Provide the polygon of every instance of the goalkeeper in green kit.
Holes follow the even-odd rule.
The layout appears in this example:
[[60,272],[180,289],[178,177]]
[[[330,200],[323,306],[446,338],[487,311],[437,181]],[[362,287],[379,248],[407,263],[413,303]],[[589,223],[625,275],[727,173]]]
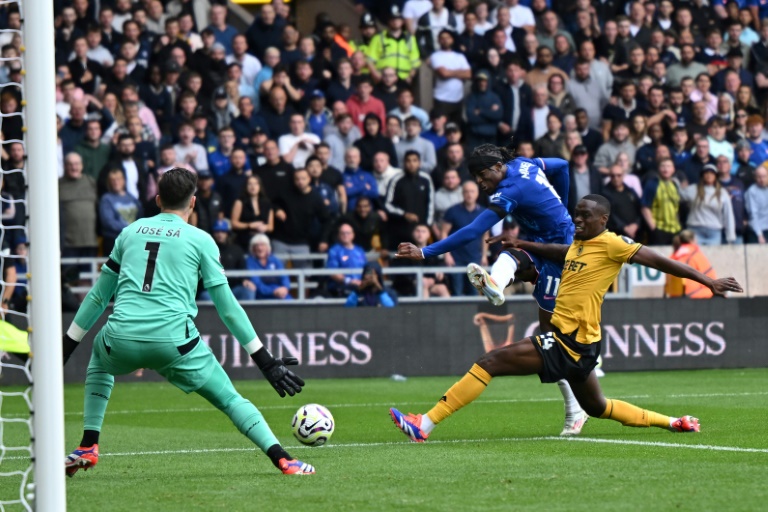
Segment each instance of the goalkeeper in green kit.
[[185,169],[175,168],[166,172],[159,181],[157,203],[162,212],[153,217],[136,221],[121,232],[96,284],[88,294],[63,339],[64,364],[115,295],[114,309],[106,324],[95,337],[85,385],[84,432],[80,446],[65,459],[66,473],[71,477],[81,468],[86,470],[97,464],[99,435],[114,382],[114,375],[128,374],[140,368],[152,368],[185,393],[196,392],[228,416],[239,430],[262,450],[284,474],[314,474],[313,466],[294,459],[282,448],[258,409],[235,390],[229,378],[208,347],[202,341],[193,320],[197,314],[195,295],[201,277],[223,322],[247,351],[281,397],[301,392],[304,381],[285,367],[299,363],[295,358],[276,358],[263,346],[245,313],[232,294],[219,259],[219,250],[210,235],[188,224],[187,220],[195,205],[196,175]]

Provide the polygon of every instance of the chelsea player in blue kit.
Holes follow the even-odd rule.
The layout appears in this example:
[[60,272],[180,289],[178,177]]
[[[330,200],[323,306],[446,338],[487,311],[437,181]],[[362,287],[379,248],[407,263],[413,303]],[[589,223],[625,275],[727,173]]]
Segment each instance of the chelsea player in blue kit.
[[[505,148],[483,143],[474,150],[469,160],[469,170],[481,189],[490,196],[488,209],[481,213],[474,222],[440,241],[421,249],[407,242],[398,246],[397,257],[418,260],[440,255],[462,246],[482,235],[507,215],[513,215],[531,241],[569,245],[573,242],[574,224],[561,198],[567,198],[570,184],[568,162],[558,158],[527,158],[517,157]],[[562,265],[516,249],[501,252],[489,275],[480,265],[472,263],[467,266],[469,281],[497,307],[504,303],[504,289],[513,280],[519,265],[529,265],[532,261],[538,274],[533,293],[539,307],[539,320],[542,333],[551,330],[551,319],[561,278]],[[564,399],[566,415],[562,435],[578,435],[588,418],[577,402],[567,382],[563,380],[557,382]]]

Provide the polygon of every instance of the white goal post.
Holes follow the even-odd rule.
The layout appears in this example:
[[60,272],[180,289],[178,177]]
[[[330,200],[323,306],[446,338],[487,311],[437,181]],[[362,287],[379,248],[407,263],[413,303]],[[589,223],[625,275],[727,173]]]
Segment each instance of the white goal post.
[[24,58],[26,73],[24,79],[24,92],[27,126],[26,140],[27,152],[29,219],[30,324],[31,328],[30,341],[32,352],[33,407],[34,509],[38,512],[66,511],[64,459],[65,454],[63,390],[61,288],[58,182],[56,159],[57,149],[57,136],[55,112],[56,100],[53,2],[49,0],[22,0],[24,7],[23,35],[25,47]]

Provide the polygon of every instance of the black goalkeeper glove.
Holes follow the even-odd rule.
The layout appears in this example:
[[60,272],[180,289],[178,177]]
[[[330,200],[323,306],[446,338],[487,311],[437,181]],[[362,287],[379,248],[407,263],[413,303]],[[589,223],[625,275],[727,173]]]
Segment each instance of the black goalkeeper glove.
[[63,356],[63,363],[65,366],[74,350],[78,347],[80,343],[73,339],[65,333],[63,336],[62,348]]
[[301,378],[285,367],[298,364],[297,358],[275,358],[264,346],[257,351],[251,357],[275,390],[281,397],[285,397],[286,393],[291,396],[301,392],[302,388],[305,384]]

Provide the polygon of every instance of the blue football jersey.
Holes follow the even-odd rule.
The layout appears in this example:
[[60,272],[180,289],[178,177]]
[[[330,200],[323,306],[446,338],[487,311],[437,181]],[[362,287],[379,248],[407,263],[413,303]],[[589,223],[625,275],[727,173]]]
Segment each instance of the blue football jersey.
[[490,207],[502,216],[510,213],[533,242],[571,244],[573,239],[574,227],[572,220],[563,202],[555,189],[548,180],[544,171],[540,166],[545,164],[541,159],[530,159],[518,157],[507,164],[507,174],[489,198]]

